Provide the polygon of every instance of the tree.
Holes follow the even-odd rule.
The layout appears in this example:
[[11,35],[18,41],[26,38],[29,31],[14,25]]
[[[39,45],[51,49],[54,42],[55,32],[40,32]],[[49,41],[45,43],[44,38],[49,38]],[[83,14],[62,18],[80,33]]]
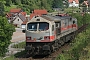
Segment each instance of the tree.
[[20,5],[21,4],[21,0],[12,0],[12,2],[16,5]]
[[63,1],[61,0],[56,0],[54,1],[53,2],[53,8],[62,8],[63,6]]
[[12,2],[11,0],[6,0],[6,6],[10,6]]
[[84,0],[79,0],[79,4],[80,3],[84,2]]
[[12,25],[8,23],[7,19],[4,17],[0,16],[0,56],[4,56],[8,49],[7,49],[10,43],[11,37],[12,36],[14,31],[15,31],[15,29]]
[[5,13],[4,6],[4,5],[1,1],[0,3],[0,16],[4,16],[4,11]]

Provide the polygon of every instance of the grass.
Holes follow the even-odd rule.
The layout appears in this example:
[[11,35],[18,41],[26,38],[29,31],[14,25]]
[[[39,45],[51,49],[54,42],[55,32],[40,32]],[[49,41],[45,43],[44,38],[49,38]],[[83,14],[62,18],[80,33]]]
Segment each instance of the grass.
[[12,55],[3,59],[4,58],[0,58],[0,60],[15,60],[16,58],[20,58],[23,57],[21,58],[26,57],[22,55],[25,55],[27,51],[24,50],[24,51],[19,52],[14,55]]
[[0,60],[3,60],[2,56],[1,58],[0,56]]
[[89,44],[85,47],[87,48],[84,48],[84,53],[81,57],[80,55],[80,60],[90,60],[90,43],[87,43]]
[[13,55],[4,59],[2,60],[14,60],[15,58]]
[[15,44],[11,47],[13,48],[25,48],[26,43],[24,42],[20,42],[22,43]]

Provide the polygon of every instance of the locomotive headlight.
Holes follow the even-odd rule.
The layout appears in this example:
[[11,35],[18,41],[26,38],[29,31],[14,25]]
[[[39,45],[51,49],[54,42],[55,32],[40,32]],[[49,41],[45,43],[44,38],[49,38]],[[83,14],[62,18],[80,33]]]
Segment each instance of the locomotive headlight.
[[46,36],[45,35],[44,40],[49,40],[50,38],[50,36]]
[[26,40],[31,40],[31,37],[26,37]]

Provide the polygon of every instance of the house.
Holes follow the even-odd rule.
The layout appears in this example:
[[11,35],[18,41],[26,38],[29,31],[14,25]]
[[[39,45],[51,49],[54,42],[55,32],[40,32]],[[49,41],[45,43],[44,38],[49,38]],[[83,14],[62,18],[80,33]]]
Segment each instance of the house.
[[68,0],[69,6],[70,7],[79,7],[79,0]]
[[21,27],[21,25],[26,19],[26,14],[27,16],[26,12],[23,12],[20,8],[18,9],[11,9],[9,13],[6,14],[7,20],[8,18],[9,23],[11,23],[18,27]]
[[26,15],[26,20],[22,22],[24,23],[21,24],[21,28],[24,29],[25,29],[26,25],[26,24],[30,19],[30,15]]
[[47,13],[47,10],[35,10],[31,13],[33,14],[30,14],[30,19],[32,19],[32,17],[37,15],[42,16],[43,15],[47,15],[48,11]]
[[[26,19],[26,18],[23,14],[23,12],[22,12],[17,15],[15,17],[13,21],[13,24],[16,25],[18,26],[16,27],[21,27],[21,25]],[[25,12],[24,11],[24,13],[25,13]]]
[[87,10],[88,10],[89,5],[87,0],[82,3],[86,6]]

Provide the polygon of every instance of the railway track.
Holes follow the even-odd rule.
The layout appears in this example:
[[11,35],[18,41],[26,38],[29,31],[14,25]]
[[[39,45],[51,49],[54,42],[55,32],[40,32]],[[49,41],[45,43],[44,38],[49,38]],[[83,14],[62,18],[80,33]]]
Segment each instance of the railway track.
[[56,51],[49,55],[41,55],[33,56],[33,57],[29,55],[30,56],[26,55],[26,54],[21,57],[18,57],[14,59],[17,60],[55,60],[58,55],[64,52],[62,51],[64,50],[68,50],[70,48],[69,43],[68,43],[64,45]]
[[[67,43],[60,48],[56,51],[49,55],[43,56],[41,55],[37,56],[33,56],[33,57],[29,55],[25,54],[27,53],[21,55],[20,57],[15,58],[15,60],[55,60],[58,55],[64,52],[62,51],[64,50],[68,50],[70,47],[69,43],[71,42]],[[88,25],[89,24],[86,24],[84,25],[80,27],[79,27],[77,31],[75,31],[75,35],[76,35],[80,33],[85,30]]]

